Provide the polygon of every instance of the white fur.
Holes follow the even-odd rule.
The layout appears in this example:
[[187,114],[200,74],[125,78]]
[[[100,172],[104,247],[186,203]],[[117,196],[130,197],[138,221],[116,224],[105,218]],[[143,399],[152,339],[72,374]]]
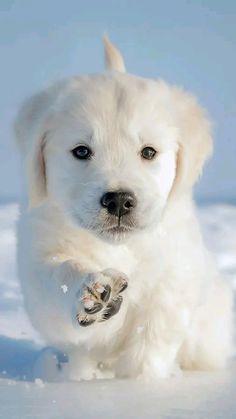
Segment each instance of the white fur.
[[[100,377],[99,364],[119,376],[161,377],[174,373],[176,367],[204,369],[224,367],[231,351],[232,341],[232,292],[221,279],[202,241],[191,195],[193,183],[197,180],[205,160],[210,154],[212,145],[207,118],[193,97],[178,88],[169,86],[162,81],[147,80],[115,71],[124,69],[123,59],[106,38],[106,59],[112,71],[99,75],[74,78],[58,83],[27,101],[20,112],[16,124],[17,139],[20,147],[28,185],[28,196],[20,217],[18,236],[19,273],[26,305],[31,321],[48,343],[68,352],[70,360],[67,374],[74,379]],[[113,268],[125,273],[129,279],[129,285],[122,295],[124,299],[119,313],[107,321],[84,328],[76,324],[75,315],[79,305],[78,296],[87,274],[99,272],[108,268]],[[106,227],[106,216],[100,205],[100,198],[105,191],[128,188],[136,194],[138,205],[135,211],[134,228],[123,237],[111,235]],[[75,160],[69,151],[82,142],[90,145],[95,153],[90,162]],[[152,161],[141,160],[140,151],[146,144],[158,149],[158,156]]]

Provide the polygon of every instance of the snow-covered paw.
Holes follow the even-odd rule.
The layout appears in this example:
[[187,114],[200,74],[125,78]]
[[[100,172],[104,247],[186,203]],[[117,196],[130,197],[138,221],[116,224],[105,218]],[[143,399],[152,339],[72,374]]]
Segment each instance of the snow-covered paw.
[[89,274],[86,278],[82,289],[78,292],[77,296],[79,300],[79,307],[76,318],[80,326],[87,326],[91,325],[95,322],[102,322],[109,319],[119,312],[123,299],[123,298],[120,294],[128,287],[128,280],[125,274],[113,269],[107,269],[103,271],[95,274]]

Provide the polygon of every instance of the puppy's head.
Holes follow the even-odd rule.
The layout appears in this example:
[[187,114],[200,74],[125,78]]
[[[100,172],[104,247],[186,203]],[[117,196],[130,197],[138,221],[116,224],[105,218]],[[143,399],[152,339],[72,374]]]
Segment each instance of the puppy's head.
[[210,153],[212,144],[209,132],[209,124],[194,98],[177,88],[169,86],[161,81],[146,80],[124,73],[125,67],[121,55],[106,38],[105,43],[106,61],[110,71],[102,75],[75,78],[60,83],[35,96],[23,106],[16,123],[16,132],[27,162],[29,186],[29,200],[31,206],[38,206],[48,200],[59,206],[76,225],[109,239],[119,239],[127,237],[133,232],[155,227],[160,219],[170,197],[176,199],[183,193],[190,193],[193,184],[200,174],[203,163]]

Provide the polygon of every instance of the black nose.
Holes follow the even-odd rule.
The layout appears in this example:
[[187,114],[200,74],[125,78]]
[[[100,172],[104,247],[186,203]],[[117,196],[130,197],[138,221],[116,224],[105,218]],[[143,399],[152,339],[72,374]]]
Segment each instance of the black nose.
[[103,195],[101,199],[101,205],[111,214],[120,217],[124,215],[129,213],[136,205],[136,200],[135,195],[131,192],[124,191],[121,191],[117,192],[108,192]]

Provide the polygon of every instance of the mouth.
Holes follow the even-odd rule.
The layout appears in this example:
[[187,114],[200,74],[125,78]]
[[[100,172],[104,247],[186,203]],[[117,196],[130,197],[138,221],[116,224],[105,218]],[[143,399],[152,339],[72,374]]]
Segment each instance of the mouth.
[[109,240],[122,241],[134,232],[142,228],[137,224],[136,220],[130,217],[129,218],[125,217],[125,219],[117,217],[106,217],[101,224],[101,221],[93,224],[86,224],[77,212],[76,217],[77,221],[81,227],[86,229],[91,230],[99,236]]
[[122,239],[132,232],[134,230],[134,226],[129,224],[121,223],[121,220],[120,220],[113,224],[104,225],[103,229],[100,232],[101,235],[104,236],[117,239]]
[[129,227],[124,226],[120,226],[116,225],[116,226],[111,227],[105,230],[106,233],[112,234],[116,235],[114,234],[123,234],[127,233],[131,231],[131,228]]

